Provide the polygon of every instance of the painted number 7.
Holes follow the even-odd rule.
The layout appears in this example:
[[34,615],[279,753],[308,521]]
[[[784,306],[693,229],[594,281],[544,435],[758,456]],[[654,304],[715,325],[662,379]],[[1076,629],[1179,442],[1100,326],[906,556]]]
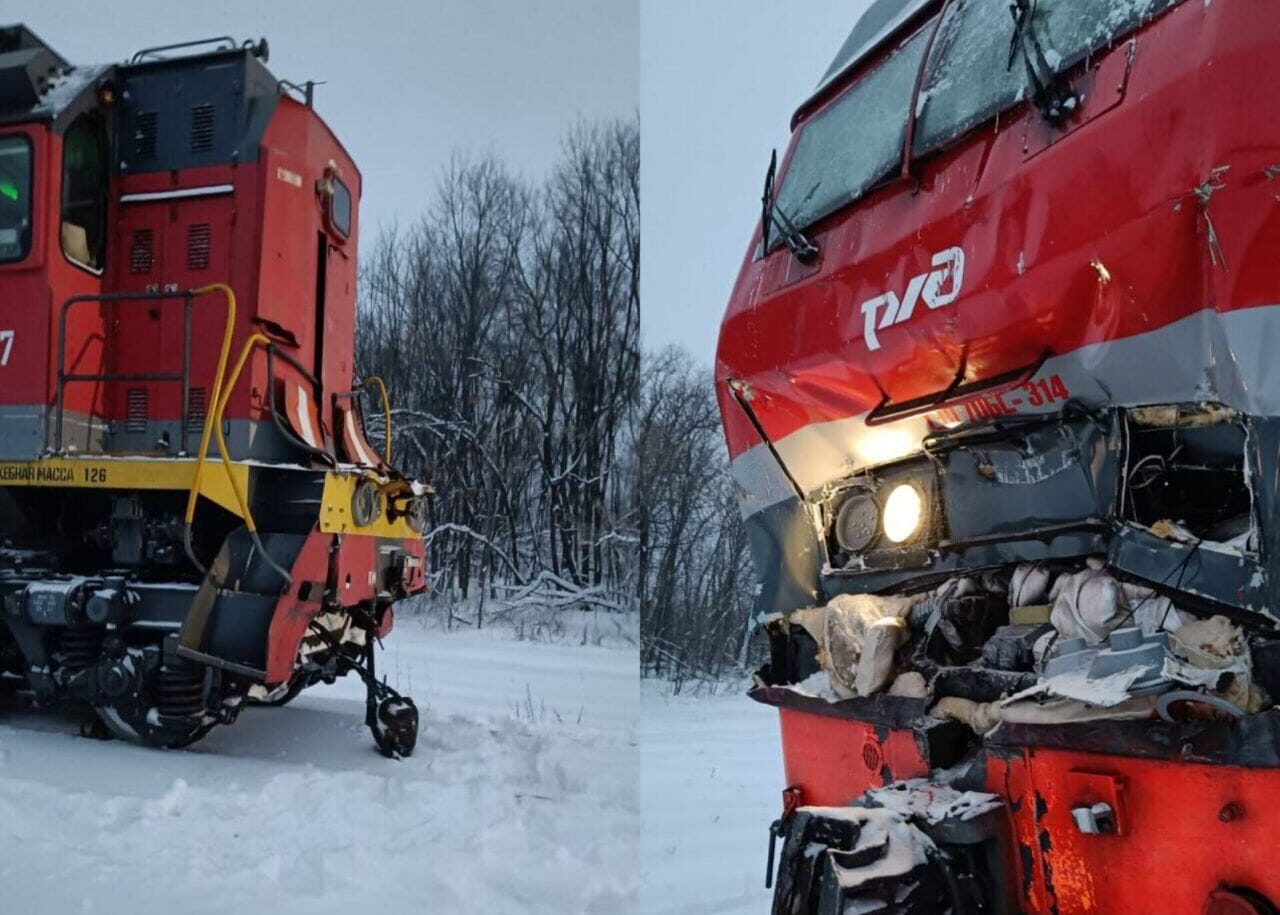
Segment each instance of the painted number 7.
[[0,368],[8,364],[12,349],[15,336],[15,330],[0,330]]

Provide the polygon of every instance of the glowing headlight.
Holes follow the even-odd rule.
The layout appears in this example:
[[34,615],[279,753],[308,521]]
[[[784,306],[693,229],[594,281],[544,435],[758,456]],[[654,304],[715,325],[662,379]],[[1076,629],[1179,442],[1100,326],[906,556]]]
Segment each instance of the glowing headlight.
[[923,518],[923,500],[918,488],[909,484],[901,484],[892,489],[884,504],[882,514],[882,526],[884,534],[891,542],[900,544],[909,540],[919,531]]

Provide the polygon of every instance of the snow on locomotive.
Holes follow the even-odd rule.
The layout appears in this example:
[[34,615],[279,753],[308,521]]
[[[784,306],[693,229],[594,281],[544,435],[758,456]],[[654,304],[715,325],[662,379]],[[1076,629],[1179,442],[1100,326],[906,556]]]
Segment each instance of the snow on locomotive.
[[365,400],[374,394],[388,444],[391,432],[386,390],[374,377],[352,384],[360,172],[312,106],[312,88],[279,80],[266,69],[267,45],[221,39],[142,51],[124,65],[71,66],[23,25],[0,29],[0,661],[6,681],[21,680],[40,704],[70,703],[93,708],[95,728],[150,744],[178,747],[233,719],[251,701],[282,704],[310,684],[356,672],[368,685],[367,722],[384,754],[408,755],[416,741],[418,710],[374,675],[374,646],[392,628],[392,602],[425,589],[423,528],[430,489],[397,473],[364,436]]
[[858,23],[816,92],[795,114],[790,150],[766,180],[764,211],[721,325],[716,389],[761,585],[757,607],[772,648],[751,695],[779,708],[787,784],[773,839],[784,839],[774,906],[776,915],[833,915],[844,912],[1275,913],[1280,879],[1271,857],[1280,833],[1280,492],[1280,386],[1270,348],[1280,337],[1280,53],[1280,19],[1271,0],[877,0]]

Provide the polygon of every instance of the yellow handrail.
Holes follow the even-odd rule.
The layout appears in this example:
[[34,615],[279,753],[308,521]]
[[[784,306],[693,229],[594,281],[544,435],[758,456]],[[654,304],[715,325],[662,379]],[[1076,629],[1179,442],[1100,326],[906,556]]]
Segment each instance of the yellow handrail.
[[238,359],[215,406],[213,431],[217,446],[248,531],[252,534],[256,533],[256,526],[251,514],[245,493],[241,489],[233,473],[232,463],[222,430],[222,417],[227,403],[248,358],[255,346],[270,346],[272,341],[266,336],[260,333],[254,333],[246,340]]
[[258,535],[257,529],[248,504],[246,494],[241,488],[233,472],[233,465],[222,429],[222,418],[227,404],[249,357],[256,346],[270,347],[272,343],[270,338],[260,333],[254,333],[247,338],[239,356],[216,401],[213,416],[213,433],[217,447],[247,530],[264,561],[274,569],[289,587],[292,581],[289,571],[277,563],[267,550]]
[[227,313],[222,343],[214,379],[210,394],[210,400],[216,408],[206,416],[202,431],[195,472],[183,522],[189,531],[193,520],[202,481],[209,441],[215,425],[220,428],[220,416],[218,408],[226,366],[230,354],[236,314],[236,297],[230,286],[223,283],[217,283],[191,290],[192,297],[217,292],[221,292],[227,304]]
[[360,388],[372,385],[378,389],[383,404],[385,437],[384,450],[384,460],[389,467],[391,463],[392,447],[391,408],[387,388],[383,380],[377,376],[371,376],[361,381]]

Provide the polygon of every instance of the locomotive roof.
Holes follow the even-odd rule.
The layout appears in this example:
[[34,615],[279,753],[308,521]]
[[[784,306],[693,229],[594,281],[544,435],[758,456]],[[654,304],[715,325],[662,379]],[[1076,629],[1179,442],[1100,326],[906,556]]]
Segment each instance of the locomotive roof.
[[840,75],[872,54],[910,20],[918,12],[931,4],[932,0],[875,0],[857,21],[815,89],[815,93],[822,91]]
[[[231,161],[254,162],[268,120],[281,98],[292,95],[305,96],[305,103],[312,111],[311,83],[300,86],[276,78],[266,65],[267,40],[239,43],[228,36],[147,49],[120,63],[72,65],[23,24],[0,25],[0,126],[33,122],[69,123],[97,103],[95,90],[108,84],[121,99],[114,111],[118,131],[131,138],[142,137],[150,142],[122,144],[114,168],[129,173],[185,168]],[[197,124],[189,114],[192,93],[198,93],[203,120]],[[345,153],[345,147],[317,111],[314,116]],[[203,128],[198,149],[182,131]],[[179,71],[185,75],[175,83],[172,74]]]
[[62,114],[78,111],[84,90],[117,73],[127,78],[132,74],[162,69],[187,67],[196,61],[206,62],[216,58],[244,58],[246,66],[259,78],[246,81],[275,87],[275,79],[258,58],[259,48],[250,44],[223,46],[210,50],[170,57],[150,56],[150,52],[142,52],[126,64],[72,65],[24,24],[0,26],[0,124],[28,121],[58,120]]
[[75,100],[82,90],[110,68],[106,66],[73,66],[23,24],[0,27],[0,122],[53,118]]

